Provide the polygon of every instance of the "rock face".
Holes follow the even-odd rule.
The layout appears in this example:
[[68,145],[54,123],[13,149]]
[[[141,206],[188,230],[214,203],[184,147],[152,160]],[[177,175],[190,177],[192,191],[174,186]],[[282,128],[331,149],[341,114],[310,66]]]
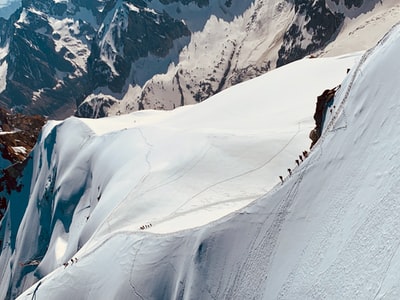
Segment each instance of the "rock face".
[[0,96],[2,104],[17,111],[32,114],[36,113],[61,118],[73,114],[78,104],[98,87],[106,87],[112,92],[121,92],[131,72],[131,65],[137,60],[150,54],[159,57],[165,56],[173,45],[174,40],[191,35],[183,21],[173,19],[164,13],[158,13],[149,9],[144,1],[83,1],[77,0],[65,1],[39,0],[41,1],[24,0],[21,7],[9,20],[0,22],[1,33],[0,48],[0,65],[5,78]]
[[38,138],[40,132],[45,122],[45,118],[39,115],[33,116],[29,116],[18,114],[13,114],[5,110],[0,108],[0,146],[1,160],[0,189],[0,222],[7,208],[8,200],[5,195],[9,195],[14,190],[18,191],[23,187],[18,183],[18,179],[21,175],[27,163],[28,157]]
[[283,40],[283,44],[279,51],[279,57],[277,61],[277,65],[278,67],[301,58],[321,48],[322,46],[327,44],[334,36],[344,21],[344,16],[339,13],[334,13],[327,8],[324,0],[311,1],[303,0],[296,0],[294,7],[296,14],[296,18],[284,35]]
[[[101,87],[106,86],[113,92],[120,93],[124,87],[132,69],[132,64],[141,58],[146,57],[150,54],[156,57],[165,57],[173,46],[174,41],[185,36],[190,36],[190,32],[186,25],[182,22],[174,19],[164,12],[160,13],[156,13],[146,8],[145,2],[133,7],[126,3],[117,9],[108,28],[104,26],[99,30],[92,44],[92,51],[88,61],[90,80],[93,84],[94,89]],[[134,77],[130,84],[136,84]]]
[[28,116],[20,114],[14,114],[0,108],[0,144],[2,157],[13,164],[25,160],[37,141],[38,136],[45,122],[45,118],[38,115],[32,116]]
[[320,137],[322,133],[324,122],[327,112],[328,108],[333,104],[334,97],[336,92],[339,86],[332,89],[326,89],[321,95],[317,97],[316,109],[313,117],[315,121],[315,128],[311,131],[309,136],[312,141],[310,148],[314,146]]

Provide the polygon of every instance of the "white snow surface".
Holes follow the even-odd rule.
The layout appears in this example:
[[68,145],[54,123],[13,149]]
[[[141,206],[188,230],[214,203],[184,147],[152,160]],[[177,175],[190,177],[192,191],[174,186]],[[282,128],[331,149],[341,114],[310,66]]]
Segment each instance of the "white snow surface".
[[6,81],[7,75],[8,65],[6,60],[4,60],[4,61],[0,63],[0,93],[4,91],[6,88]]
[[[321,55],[326,56],[335,56],[343,54],[347,52],[365,50],[370,48],[378,41],[382,38],[383,34],[396,24],[400,19],[400,4],[398,0],[385,0],[383,1],[366,1],[365,6],[372,9],[367,10],[363,13],[356,16],[352,16],[351,11],[342,8],[338,10],[343,12],[348,16],[345,20],[345,23],[335,40],[321,51]],[[376,2],[373,8],[369,7]],[[331,4],[332,8],[336,6]]]
[[4,47],[0,48],[0,93],[4,91],[6,88],[6,84],[7,84],[6,80],[7,78],[8,64],[5,58],[8,54],[9,50],[9,45],[7,42],[6,45]]
[[[75,66],[76,70],[72,76],[81,76],[82,74],[87,72],[87,60],[90,54],[90,49],[88,41],[81,37],[76,37],[79,33],[79,20],[70,18],[59,19],[51,17],[49,17],[49,23],[53,30],[53,34],[55,33],[59,34],[62,38],[58,40],[55,40],[55,51],[60,52],[63,48],[68,50],[64,57],[65,59],[69,61]],[[58,78],[61,80],[64,78]]]
[[[400,26],[396,26],[372,51],[367,51],[345,79],[335,98],[333,113],[327,117],[324,133],[310,155],[285,181],[266,192],[277,180],[270,179],[282,173],[275,162],[282,159],[279,165],[288,167],[298,153],[306,147],[304,138],[297,140],[311,123],[310,117],[301,112],[313,108],[313,98],[320,90],[335,84],[334,74],[339,74],[356,56],[327,59],[303,60],[272,72],[255,80],[228,90],[212,101],[170,112],[143,112],[119,118],[84,121],[72,118],[58,125],[50,124],[45,128],[42,141],[35,150],[34,185],[23,223],[35,229],[36,199],[52,168],[57,165],[56,202],[82,195],[74,211],[71,226],[66,233],[61,223],[55,227],[49,249],[38,269],[41,274],[52,272],[26,291],[19,299],[309,299],[398,299],[400,294],[400,242],[399,134],[400,98],[399,76]],[[216,221],[209,223],[214,213],[253,200],[251,204]],[[48,161],[43,140],[46,136],[57,139]],[[66,267],[57,267],[70,256],[79,259]],[[172,232],[189,226],[183,226],[187,221],[191,226],[207,223],[200,227]],[[78,193],[77,181],[89,188]],[[143,231],[136,228],[151,222],[153,226]],[[86,244],[75,254],[77,240]],[[20,230],[17,243],[22,243]],[[200,216],[208,221],[196,221]],[[269,175],[270,169],[277,173]]]
[[[0,297],[7,291],[9,281],[14,278],[14,297],[37,281],[35,274],[54,276],[60,272],[69,272],[72,268],[64,269],[62,264],[71,258],[87,256],[109,240],[126,232],[140,239],[150,233],[157,236],[203,226],[231,213],[260,198],[275,186],[280,186],[279,175],[287,176],[287,168],[295,168],[295,160],[310,144],[308,133],[314,125],[312,119],[316,98],[325,89],[338,85],[346,75],[346,69],[353,66],[361,55],[358,53],[341,57],[301,60],[229,89],[198,105],[187,106],[171,111],[143,111],[121,116],[95,120],[71,118],[61,122],[49,122],[43,130],[40,141],[34,150],[29,202],[17,234],[15,250],[7,246],[0,257],[0,268],[4,267]],[[43,227],[51,231],[48,250],[40,257],[36,237],[42,236]],[[34,273],[19,264],[28,264],[34,260],[41,261]],[[104,294],[99,299],[114,299]],[[36,294],[45,290],[42,284]],[[10,220],[6,214],[3,225]],[[124,278],[125,272],[115,270]],[[16,286],[18,276],[24,277]],[[149,227],[141,231],[142,226]],[[14,261],[14,267],[8,264]]]

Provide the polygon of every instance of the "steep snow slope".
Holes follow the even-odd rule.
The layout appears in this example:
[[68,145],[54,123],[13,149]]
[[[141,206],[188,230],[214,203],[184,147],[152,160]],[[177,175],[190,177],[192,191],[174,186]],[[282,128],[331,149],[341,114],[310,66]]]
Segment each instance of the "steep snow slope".
[[[396,26],[372,51],[367,52],[347,77],[335,99],[335,112],[328,120],[323,136],[309,157],[283,185],[276,186],[271,193],[262,197],[249,206],[218,221],[198,228],[164,235],[124,230],[111,234],[118,226],[118,220],[114,218],[110,224],[103,223],[98,232],[76,255],[79,261],[65,268],[60,267],[24,293],[19,299],[44,298],[68,299],[72,297],[107,299],[250,299],[373,299],[378,298],[395,299],[399,296],[400,232],[399,181],[400,175],[398,164],[400,153],[398,149],[400,96],[399,75],[400,27]],[[246,191],[248,181],[237,183]]]
[[[0,298],[9,291],[8,297],[12,298],[74,256],[80,248],[86,254],[117,232],[127,230],[143,236],[139,227],[152,224],[146,231],[166,233],[203,225],[240,208],[263,195],[279,182],[279,175],[287,176],[286,168],[294,168],[296,159],[309,145],[308,133],[313,126],[312,114],[316,98],[323,90],[337,85],[345,77],[347,69],[360,57],[356,54],[335,58],[302,60],[220,93],[213,100],[167,112],[145,111],[123,116],[97,120],[72,118],[60,123],[51,121],[44,130],[27,169],[32,174],[22,178],[25,195],[11,194],[11,204],[3,223],[4,248],[0,258],[0,269],[4,270],[1,279]],[[20,197],[30,198],[28,206],[21,204]],[[25,213],[22,222],[14,213]],[[282,81],[288,85],[282,89]],[[31,185],[26,181],[32,178]]]

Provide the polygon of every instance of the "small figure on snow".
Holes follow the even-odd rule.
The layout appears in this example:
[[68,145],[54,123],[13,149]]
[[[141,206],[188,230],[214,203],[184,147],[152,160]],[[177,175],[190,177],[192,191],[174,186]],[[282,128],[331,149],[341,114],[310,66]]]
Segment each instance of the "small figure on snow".
[[295,161],[298,167],[300,164],[300,163],[298,159],[295,160]]
[[279,176],[280,179],[283,185],[284,181],[284,180],[282,176]]
[[288,172],[290,176],[292,175],[292,171],[289,167],[288,169]]

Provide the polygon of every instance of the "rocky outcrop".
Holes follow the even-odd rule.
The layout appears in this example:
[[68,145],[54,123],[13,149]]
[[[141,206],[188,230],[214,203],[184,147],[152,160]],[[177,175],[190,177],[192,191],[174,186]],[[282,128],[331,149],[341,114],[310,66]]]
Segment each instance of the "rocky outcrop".
[[52,0],[23,0],[21,8],[7,20],[0,21],[0,75],[5,78],[4,89],[0,91],[0,102],[5,106],[21,113],[46,115],[52,118],[62,118],[72,115],[80,103],[98,87],[106,88],[112,92],[122,93],[127,81],[134,85],[135,81],[131,74],[132,67],[138,59],[151,55],[155,57],[164,57],[174,45],[174,41],[184,36],[189,36],[190,32],[183,21],[174,19],[166,13],[148,9],[146,1],[136,0],[125,1],[73,0],[56,3]]
[[15,114],[0,108],[0,148],[2,157],[8,160],[12,164],[24,161],[27,157],[37,141],[38,136],[45,122],[45,118],[39,115],[32,116],[28,116],[20,114]]
[[334,2],[338,5],[342,2],[344,2],[344,5],[349,9],[353,7],[354,7],[358,8],[362,6],[362,4],[366,1],[362,0],[331,0]]
[[[152,55],[155,57],[165,57],[173,46],[174,41],[185,36],[190,36],[190,32],[186,25],[182,22],[174,19],[164,12],[159,13],[146,9],[145,5],[135,5],[136,11],[131,7],[123,5],[115,11],[111,25],[107,28],[102,28],[98,33],[92,45],[92,51],[88,60],[89,74],[90,81],[93,82],[93,89],[100,87],[108,87],[113,93],[121,93],[131,73],[133,64],[140,59]],[[135,84],[135,76],[132,76],[130,84]]]
[[278,53],[279,57],[276,64],[278,67],[304,57],[320,49],[332,40],[342,25],[344,20],[344,14],[333,12],[326,7],[325,0],[310,1],[306,0],[294,0],[295,7],[296,19],[285,33],[283,39],[283,44]]
[[333,104],[333,100],[336,92],[339,87],[336,87],[332,89],[326,89],[321,95],[317,97],[316,109],[313,117],[315,121],[315,128],[310,132],[309,136],[312,141],[310,148],[314,146],[321,136],[325,118],[328,108]]
[[[8,199],[3,195],[9,195],[13,190],[18,191],[23,187],[18,183],[18,179],[21,175],[26,165],[30,153],[37,141],[40,132],[45,122],[45,118],[39,115],[33,116],[29,116],[18,114],[14,114],[4,109],[0,108],[0,151],[3,163],[2,162],[2,167],[7,167],[1,170],[0,181],[0,222],[7,207]],[[4,163],[6,160],[7,164]]]

